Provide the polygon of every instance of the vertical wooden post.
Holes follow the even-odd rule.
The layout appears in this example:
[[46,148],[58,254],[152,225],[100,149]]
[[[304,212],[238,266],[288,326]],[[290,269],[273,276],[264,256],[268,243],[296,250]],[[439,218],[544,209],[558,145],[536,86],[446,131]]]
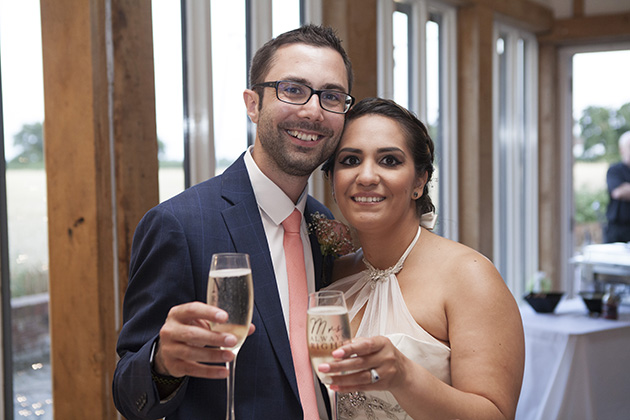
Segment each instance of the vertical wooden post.
[[539,200],[539,266],[552,280],[554,289],[562,287],[562,271],[560,262],[564,257],[562,251],[562,229],[558,228],[565,222],[568,215],[562,214],[561,197],[564,195],[562,191],[562,166],[563,140],[561,140],[559,121],[562,120],[559,110],[558,49],[553,43],[540,43],[539,48],[539,148]]
[[[322,24],[334,28],[342,42],[345,50],[353,64],[354,76],[354,85],[352,89],[352,94],[358,101],[367,97],[377,96],[377,42],[376,38],[377,16],[377,0],[323,0],[322,9],[323,14],[322,19]],[[333,199],[329,182],[323,182],[326,195],[325,204],[334,214],[337,219],[345,220]]]
[[493,144],[492,93],[493,22],[493,11],[485,6],[472,5],[458,9],[458,40],[457,44],[458,56],[458,155],[459,213],[460,223],[459,240],[492,259],[493,249],[493,224],[492,220],[493,196]]
[[112,373],[116,362],[115,346],[119,324],[119,300],[126,285],[128,253],[134,228],[142,214],[158,201],[157,174],[157,148],[150,2],[127,0],[41,0],[45,112],[44,133],[47,177],[49,228],[51,354],[53,381],[54,417],[60,419],[113,419],[117,417],[111,394]]

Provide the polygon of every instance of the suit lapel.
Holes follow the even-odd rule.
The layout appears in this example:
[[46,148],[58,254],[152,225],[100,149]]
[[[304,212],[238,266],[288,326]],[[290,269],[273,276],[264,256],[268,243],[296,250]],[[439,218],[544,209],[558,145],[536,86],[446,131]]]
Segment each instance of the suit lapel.
[[255,311],[259,313],[261,321],[284,372],[297,398],[298,394],[296,379],[292,363],[291,351],[274,271],[267,240],[258,207],[242,157],[223,173],[222,196],[233,205],[221,212],[237,252],[249,253],[252,267],[254,290]]

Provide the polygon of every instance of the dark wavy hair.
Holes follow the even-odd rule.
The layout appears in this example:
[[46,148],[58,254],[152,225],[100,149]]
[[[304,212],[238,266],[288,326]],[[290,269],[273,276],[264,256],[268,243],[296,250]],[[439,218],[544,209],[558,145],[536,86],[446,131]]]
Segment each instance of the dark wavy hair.
[[[293,44],[304,44],[317,47],[332,48],[340,54],[343,60],[347,73],[349,94],[351,92],[353,84],[353,71],[351,62],[334,30],[330,27],[308,24],[282,34],[264,44],[255,54],[251,62],[249,77],[249,86],[266,81],[264,79],[268,73],[274,61],[276,51],[283,46]],[[261,88],[258,92],[261,96],[261,104],[263,91]]]
[[[379,98],[367,98],[362,100],[350,109],[346,115],[346,124],[365,115],[380,115],[391,119],[398,123],[406,139],[408,146],[412,153],[416,173],[420,176],[427,172],[427,182],[424,186],[422,196],[416,200],[416,206],[418,217],[427,212],[435,211],[435,207],[429,195],[428,186],[434,171],[434,158],[435,146],[425,126],[413,113],[391,100]],[[334,168],[336,156],[336,152],[323,164],[322,169],[326,176],[330,177]]]

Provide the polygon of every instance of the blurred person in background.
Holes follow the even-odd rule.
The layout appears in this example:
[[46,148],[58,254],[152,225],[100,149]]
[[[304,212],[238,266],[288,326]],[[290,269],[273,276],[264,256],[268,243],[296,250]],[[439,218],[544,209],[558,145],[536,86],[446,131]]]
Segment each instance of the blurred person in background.
[[611,165],[607,172],[607,185],[610,198],[606,213],[607,221],[607,225],[604,234],[604,240],[606,243],[621,242],[630,242],[630,130],[620,135],[619,142],[619,150],[621,157],[621,162]]

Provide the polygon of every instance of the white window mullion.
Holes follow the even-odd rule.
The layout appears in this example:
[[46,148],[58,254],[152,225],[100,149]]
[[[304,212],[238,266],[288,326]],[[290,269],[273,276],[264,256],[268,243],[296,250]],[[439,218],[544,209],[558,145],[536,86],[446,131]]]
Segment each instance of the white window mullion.
[[196,1],[187,1],[186,6],[186,35],[187,57],[186,55],[188,88],[187,97],[188,114],[185,123],[188,135],[188,148],[190,179],[190,185],[194,185],[213,176],[215,172],[215,159],[213,113],[212,60],[211,25],[210,2]]
[[442,159],[443,171],[441,193],[444,197],[441,213],[443,230],[442,235],[456,241],[458,240],[458,230],[457,226],[458,216],[458,187],[456,170],[458,166],[457,139],[457,66],[456,35],[456,13],[455,9],[430,4],[429,11],[439,13],[442,17],[442,49],[441,53],[444,58],[442,72],[444,91],[442,97],[441,111],[444,116],[442,129],[443,129]]
[[[410,45],[411,49],[410,54],[412,73],[415,77],[411,77],[410,83],[412,88],[412,92],[417,92],[421,93],[427,91],[427,52],[426,43],[427,39],[426,32],[426,27],[429,17],[426,2],[417,2],[413,4],[410,28],[411,27],[413,43]],[[427,97],[423,94],[412,94],[409,99],[410,110],[416,113],[422,121],[427,121]]]
[[251,17],[249,30],[249,45],[250,57],[253,57],[256,51],[267,41],[272,38],[272,0],[253,0],[248,2],[249,8],[250,8],[248,12]]
[[524,292],[527,281],[533,278],[538,266],[537,206],[538,200],[537,175],[537,125],[536,112],[537,82],[535,77],[537,62],[535,39],[530,35],[500,24],[495,24],[495,42],[502,38],[504,47],[501,53],[495,53],[493,67],[493,115],[494,139],[493,162],[494,236],[494,261],[513,294],[519,298]]
[[394,11],[394,4],[392,0],[379,0],[377,6],[377,67],[377,96],[385,98],[393,98],[394,87],[393,82],[393,70],[394,66],[393,57],[393,27],[392,18]]

